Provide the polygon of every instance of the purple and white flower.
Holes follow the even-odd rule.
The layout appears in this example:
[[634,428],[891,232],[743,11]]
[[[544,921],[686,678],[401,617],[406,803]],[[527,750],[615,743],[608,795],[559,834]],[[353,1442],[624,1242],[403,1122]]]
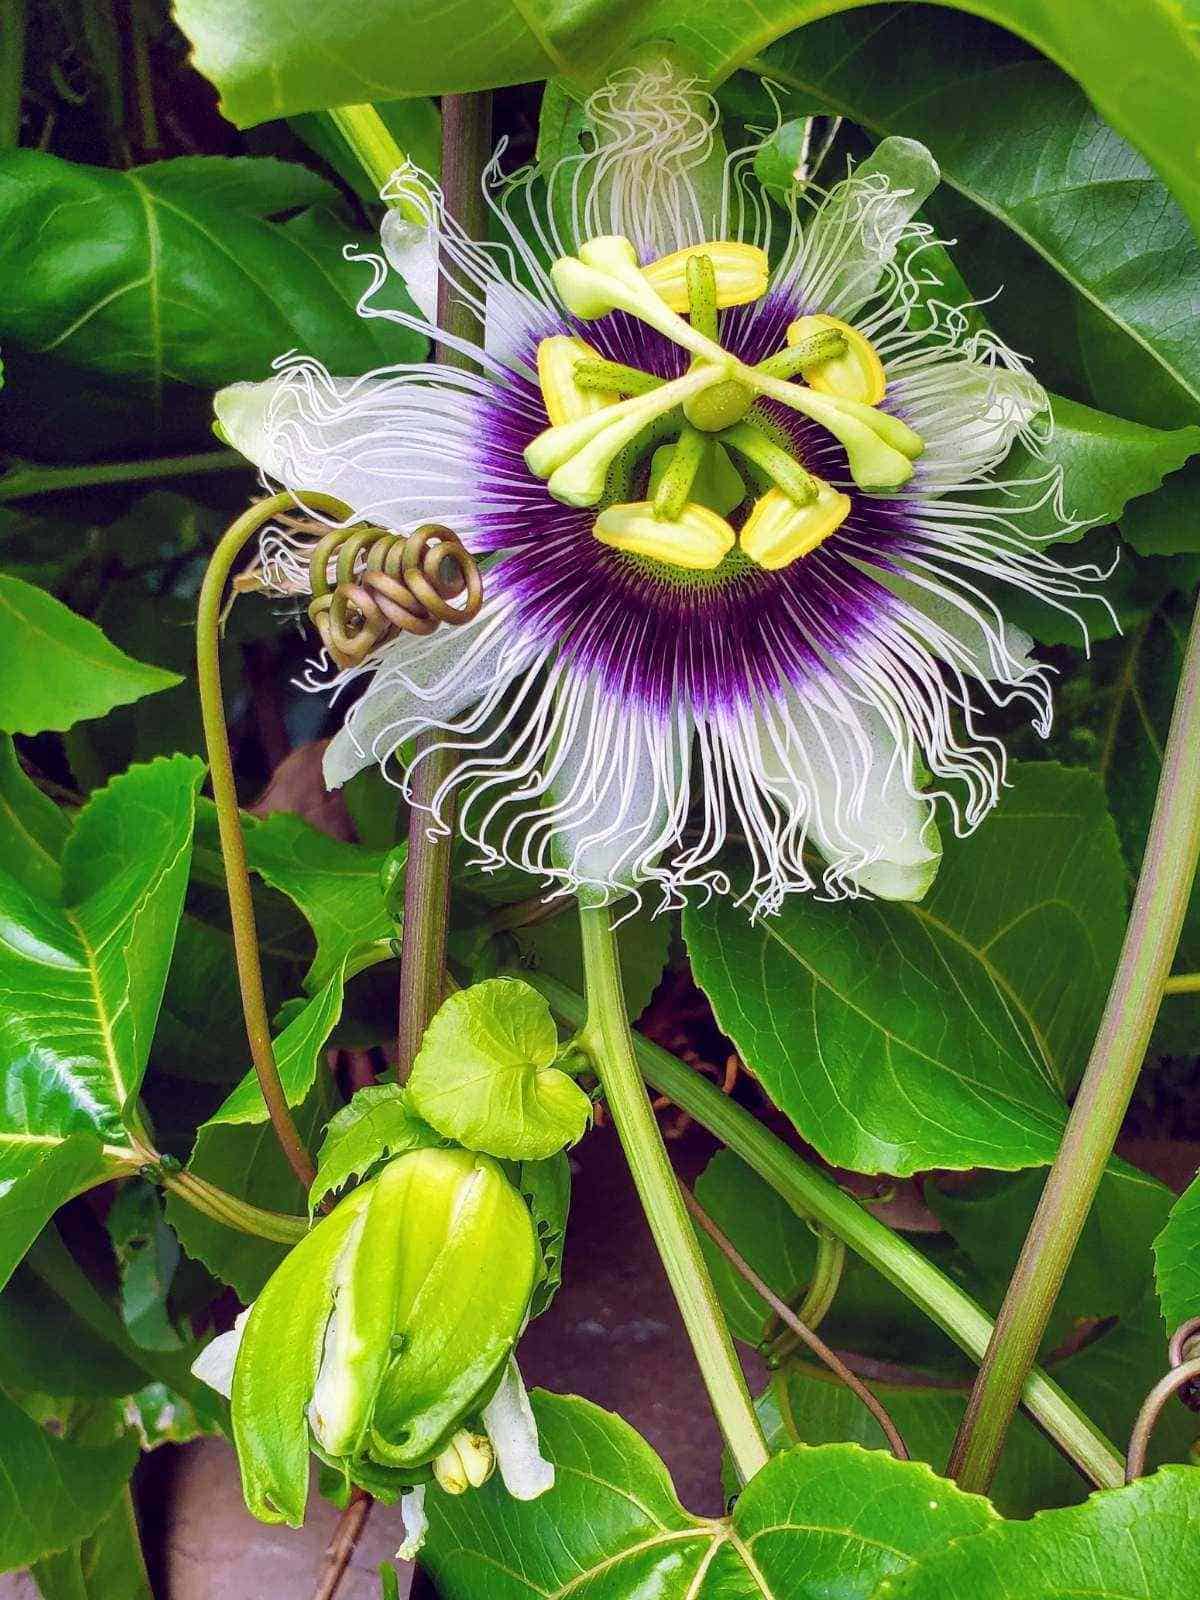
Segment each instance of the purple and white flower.
[[[543,175],[487,176],[488,197],[508,244],[474,244],[444,217],[436,191],[410,172],[396,175],[395,192],[426,206],[426,228],[389,213],[382,247],[425,308],[419,317],[377,305],[389,267],[377,257],[360,314],[390,317],[470,356],[474,371],[420,363],[339,379],[308,358],[286,357],[269,383],[227,388],[216,399],[222,431],[275,482],[341,497],[361,520],[403,533],[431,520],[451,526],[482,565],[486,601],[470,623],[386,643],[335,683],[370,677],[325,758],[331,787],[375,761],[390,771],[401,744],[432,731],[457,759],[433,801],[434,821],[454,790],[458,827],[490,864],[516,863],[558,890],[602,898],[656,884],[669,905],[690,891],[729,892],[719,855],[730,834],[749,846],[751,908],[769,913],[796,890],[919,899],[940,862],[937,807],[964,833],[985,817],[1005,778],[1004,746],[983,725],[989,708],[1024,701],[1041,733],[1051,720],[1049,672],[991,597],[999,581],[1067,609],[1099,574],[1055,565],[1022,529],[1022,510],[1059,501],[1055,472],[998,488],[997,470],[1018,440],[1036,455],[1050,425],[1046,396],[1014,354],[937,297],[935,240],[916,214],[939,176],[924,147],[895,138],[817,201],[811,185],[784,209],[756,186],[752,150],[723,155],[714,102],[664,60],[618,76],[587,103],[594,147]],[[453,340],[434,325],[433,244],[443,272],[486,327],[483,349]],[[281,534],[266,547],[267,569],[294,591],[305,563]]]

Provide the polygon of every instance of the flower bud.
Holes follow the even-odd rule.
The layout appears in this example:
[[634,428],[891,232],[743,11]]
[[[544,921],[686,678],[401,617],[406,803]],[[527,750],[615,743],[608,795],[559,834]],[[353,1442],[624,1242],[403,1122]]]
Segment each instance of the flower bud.
[[358,1187],[285,1258],[250,1311],[234,1363],[231,1409],[247,1504],[263,1520],[301,1522],[306,1498],[309,1447],[349,1472],[396,1468],[400,1481],[419,1482],[444,1455],[441,1471],[471,1487],[491,1471],[492,1451],[463,1421],[484,1411],[502,1378],[525,1320],[541,1266],[535,1230],[527,1205],[494,1160],[462,1149],[424,1148],[397,1157],[373,1180]]

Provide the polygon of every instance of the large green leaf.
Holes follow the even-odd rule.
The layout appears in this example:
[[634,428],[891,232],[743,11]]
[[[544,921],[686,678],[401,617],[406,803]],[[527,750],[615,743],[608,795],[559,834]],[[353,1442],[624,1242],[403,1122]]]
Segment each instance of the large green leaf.
[[115,1148],[108,1154],[95,1137],[83,1132],[66,1135],[44,1135],[0,1136],[0,1288],[5,1283],[54,1212],[70,1198],[123,1170],[128,1164]]
[[31,1571],[43,1600],[154,1600],[145,1565],[131,1493],[127,1486],[93,1534],[59,1554],[36,1563]]
[[445,1600],[530,1600],[571,1593],[597,1600],[628,1600],[635,1595],[662,1600],[829,1600],[868,1600],[883,1577],[903,1570],[921,1553],[988,1527],[996,1518],[987,1503],[934,1476],[927,1468],[849,1446],[790,1450],[770,1461],[745,1488],[730,1519],[697,1519],[681,1509],[663,1463],[626,1422],[580,1399],[537,1394],[533,1402],[544,1452],[557,1468],[555,1488],[532,1502],[514,1501],[493,1481],[478,1493],[452,1499],[433,1489],[429,1493],[430,1537],[423,1556]]
[[1094,776],[1045,762],[1013,768],[1012,786],[975,836],[950,846],[930,894],[918,905],[862,900],[831,905],[798,895],[755,925],[728,899],[688,908],[683,925],[696,976],[714,1004],[718,1019],[770,1095],[827,1160],[863,1171],[906,1173],[935,1166],[1016,1168],[1049,1162],[1056,1150],[1065,1112],[1061,1096],[1078,1075],[1107,990],[1123,931],[1123,873],[1116,837]]
[[[0,265],[7,287],[0,313],[0,335],[91,370],[137,382],[158,399],[171,382],[212,387],[239,379],[264,377],[279,354],[298,347],[341,373],[361,373],[383,361],[419,357],[424,341],[385,320],[357,318],[353,310],[370,277],[341,256],[344,243],[366,243],[318,206],[336,199],[336,191],[304,167],[266,159],[189,156],[121,171],[74,164],[39,151],[21,150],[0,157]],[[300,213],[284,222],[270,220],[294,210]]]
[[[332,0],[300,28],[282,0],[179,0],[176,16],[193,43],[198,67],[218,85],[226,114],[240,125],[326,105],[491,87],[559,74],[592,84],[641,41],[671,39],[717,81],[783,35],[844,6],[835,0],[745,0],[697,6],[666,0],[596,6],[565,0],[533,9],[502,0],[474,7],[467,27],[461,11],[427,0],[394,0],[364,9],[348,0]],[[1103,8],[1081,7],[1064,0],[976,0],[966,8],[1004,24],[1076,76],[1103,114],[1142,149],[1184,205],[1200,215],[1192,129],[1200,118],[1195,13],[1189,1],[1117,0]],[[907,62],[896,78],[910,89],[915,77]],[[975,125],[979,99],[967,102],[968,125]],[[924,26],[936,38],[944,24],[937,16]],[[1137,72],[1129,71],[1131,41],[1136,40]]]
[[94,795],[78,817],[62,854],[62,898],[57,902],[34,900],[14,878],[0,870],[0,1023],[5,1041],[6,1095],[0,1118],[0,1174],[17,1175],[41,1158],[47,1146],[84,1129],[122,1144],[126,1104],[136,1095],[148,1055],[187,882],[195,794],[203,769],[197,760],[177,756],[131,770]]
[[135,660],[113,645],[93,623],[77,615],[51,596],[19,579],[0,574],[0,620],[5,632],[5,668],[0,680],[0,732],[29,734],[68,728],[78,720],[102,716],[115,707],[179,683],[177,675]]
[[875,1600],[944,1600],[948,1595],[971,1595],[973,1600],[1068,1600],[1087,1595],[1093,1600],[1191,1600],[1200,1588],[1200,1476],[1193,1467],[1166,1467],[1150,1478],[1119,1489],[1097,1492],[1082,1506],[1044,1512],[1027,1522],[1006,1522],[917,1561],[907,1572],[880,1585]]
[[86,1446],[53,1435],[0,1391],[0,1571],[28,1565],[91,1535],[109,1512],[126,1483],[139,1451],[136,1438],[131,1434],[109,1445]]

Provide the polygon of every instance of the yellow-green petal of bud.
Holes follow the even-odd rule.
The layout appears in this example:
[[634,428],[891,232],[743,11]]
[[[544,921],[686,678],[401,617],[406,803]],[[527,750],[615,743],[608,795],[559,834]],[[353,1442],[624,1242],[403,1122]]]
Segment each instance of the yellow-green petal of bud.
[[786,337],[789,346],[802,346],[818,333],[833,332],[840,334],[845,343],[842,353],[807,365],[802,369],[806,383],[819,391],[874,406],[884,398],[886,391],[886,375],[881,361],[874,347],[866,337],[848,323],[824,314],[812,314],[799,318],[788,326]]
[[656,518],[652,501],[607,506],[597,519],[594,530],[597,539],[612,548],[688,570],[714,570],[736,543],[736,535],[727,521],[702,505],[689,502],[674,521]]
[[491,1476],[496,1464],[495,1455],[487,1435],[460,1429],[433,1463],[434,1477],[445,1492],[454,1495],[463,1493],[470,1488],[480,1489]]
[[533,1221],[524,1200],[493,1160],[462,1150],[425,1150],[404,1155],[385,1169],[377,1181],[380,1203],[395,1221],[401,1268],[391,1341],[394,1352],[376,1396],[368,1453],[377,1461],[398,1468],[414,1468],[433,1461],[468,1414],[483,1405],[498,1382],[525,1321],[540,1262]]
[[252,1306],[237,1355],[231,1397],[231,1419],[246,1505],[259,1520],[302,1525],[309,1482],[309,1438],[306,1409],[320,1369],[327,1326],[334,1303],[334,1287],[344,1246],[361,1219],[370,1197],[370,1185],[355,1191],[287,1255]]
[[758,247],[731,241],[714,241],[686,247],[660,258],[643,268],[644,277],[673,311],[685,314],[691,308],[687,279],[688,258],[706,254],[712,262],[716,288],[716,306],[722,308],[746,304],[759,298],[765,293],[769,277],[769,263],[765,252]]
[[553,1065],[559,1049],[557,1029],[546,1001],[524,981],[508,978],[485,980],[453,995],[439,1008],[425,1033],[407,1085],[409,1101],[430,1126],[469,1149],[506,1159],[535,1160],[547,1158],[577,1141],[589,1126],[592,1103],[571,1077]]
[[801,507],[779,489],[772,488],[757,501],[740,534],[740,545],[746,555],[766,570],[779,570],[813,551],[842,524],[851,511],[851,499],[819,479],[814,479],[818,489],[816,501]]

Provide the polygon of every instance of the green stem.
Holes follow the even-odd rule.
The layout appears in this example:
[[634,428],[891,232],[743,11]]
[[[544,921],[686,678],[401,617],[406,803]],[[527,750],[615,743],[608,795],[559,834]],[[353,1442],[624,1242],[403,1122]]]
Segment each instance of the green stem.
[[1200,993],[1200,972],[1171,975],[1164,984],[1164,994],[1177,994]]
[[[222,599],[227,579],[243,548],[275,514],[295,510],[298,499],[285,491],[252,506],[232,523],[211,557],[201,589],[197,623],[197,668],[201,710],[225,870],[233,939],[247,1035],[255,1069],[275,1134],[299,1182],[308,1189],[316,1171],[296,1129],[275,1062],[258,948],[254,910],[222,696],[219,651]],[[343,520],[351,515],[350,507],[326,494],[306,493],[302,503]]]
[[17,465],[0,477],[0,504],[36,495],[136,481],[236,471],[246,472],[250,470],[245,457],[235,450],[229,449],[178,456],[134,461],[49,468]]
[[[757,1121],[755,1117],[688,1066],[637,1033],[631,1036],[641,1074],[654,1089],[667,1096],[731,1149],[801,1216],[819,1222],[907,1296],[972,1359],[981,1360],[992,1331],[992,1321],[977,1303],[912,1246]],[[1116,1487],[1123,1482],[1124,1462],[1113,1446],[1076,1405],[1050,1378],[1036,1368],[1027,1378],[1021,1401],[1034,1420],[1097,1487]],[[519,975],[538,989],[566,1024],[578,1027],[583,1021],[586,1006],[577,994],[540,971],[521,969]]]
[[770,1458],[695,1232],[691,1224],[635,1059],[608,907],[581,908],[580,914],[588,1011],[578,1041],[592,1058],[657,1247],[678,1304],[717,1417],[741,1480],[748,1481]]
[[1091,1055],[977,1378],[950,1457],[949,1472],[968,1491],[985,1492],[992,1480],[1012,1417],[1121,1126],[1147,1050],[1177,945],[1200,855],[1200,607],[1198,603],[1185,653],[1147,844],[1123,946]]
[[244,1201],[187,1171],[171,1171],[162,1167],[155,1176],[162,1188],[174,1194],[200,1212],[225,1225],[247,1234],[282,1244],[293,1245],[308,1234],[310,1225],[307,1219],[261,1208]]
[[[442,804],[442,829],[434,836],[428,826],[435,796],[454,771],[456,757],[435,732],[420,735],[415,742],[416,767],[413,771],[399,990],[398,1075],[402,1083],[408,1075],[425,1030],[443,998],[453,819],[449,803]],[[491,153],[491,99],[488,93],[444,96],[442,103],[443,155],[442,182],[446,210],[472,238],[485,237],[487,216],[481,176]],[[478,340],[481,332],[471,308],[453,293],[445,275],[438,280],[438,326],[461,341]],[[436,352],[442,365],[470,367],[469,361],[454,347],[445,343]]]
[[15,148],[19,145],[26,42],[26,0],[4,0],[0,30],[0,150]]
[[[396,171],[407,164],[408,158],[372,104],[356,104],[332,108],[326,114],[359,162],[367,176],[378,191],[382,191]],[[388,202],[409,221],[423,223],[427,220],[418,207],[402,197]]]

